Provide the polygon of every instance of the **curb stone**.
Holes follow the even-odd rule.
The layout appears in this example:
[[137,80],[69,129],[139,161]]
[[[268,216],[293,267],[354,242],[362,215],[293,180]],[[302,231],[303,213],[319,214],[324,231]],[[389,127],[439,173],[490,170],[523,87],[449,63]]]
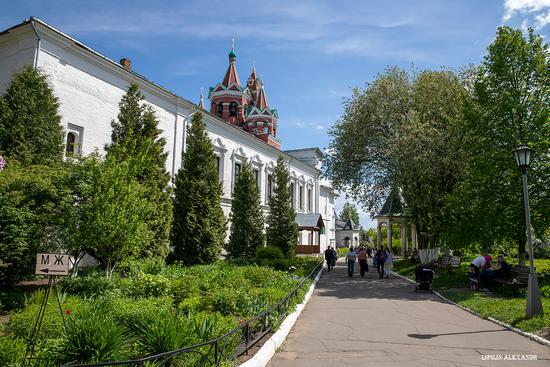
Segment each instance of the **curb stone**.
[[[492,317],[489,317],[486,319],[498,325],[514,332],[539,343],[546,346],[550,346],[550,340],[547,339],[535,334],[527,332],[518,328],[516,328],[508,324],[496,319]],[[468,312],[478,317],[483,319],[483,317],[478,313],[466,307],[456,303],[448,299],[442,295],[437,291],[434,290],[433,293],[443,300]],[[392,271],[392,274],[400,278],[404,279],[408,281],[416,284],[416,282],[409,278]]]
[[278,329],[264,344],[251,359],[241,364],[240,367],[265,367],[274,355],[277,350],[282,344],[284,341],[311,297],[317,283],[326,265],[323,265],[323,268],[319,271],[304,298],[302,303],[298,304],[295,311],[286,317]]

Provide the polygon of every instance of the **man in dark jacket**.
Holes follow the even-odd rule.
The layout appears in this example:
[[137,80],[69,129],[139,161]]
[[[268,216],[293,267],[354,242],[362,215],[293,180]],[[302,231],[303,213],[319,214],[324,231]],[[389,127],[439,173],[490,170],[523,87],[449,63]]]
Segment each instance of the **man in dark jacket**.
[[325,259],[327,262],[327,266],[329,273],[333,267],[333,258],[334,254],[330,245],[324,252]]

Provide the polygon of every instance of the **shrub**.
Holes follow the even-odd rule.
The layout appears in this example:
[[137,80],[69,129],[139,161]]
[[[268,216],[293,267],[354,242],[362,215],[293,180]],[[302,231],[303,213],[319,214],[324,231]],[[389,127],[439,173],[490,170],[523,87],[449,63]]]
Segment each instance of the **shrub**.
[[[44,295],[44,290],[37,290],[26,302],[26,307],[22,310],[11,315],[7,330],[16,336],[27,340],[30,338]],[[65,334],[63,323],[55,295],[50,294],[41,329],[39,339],[54,339],[63,338]],[[62,306],[64,309],[77,310],[83,307],[85,301],[77,297],[62,297]]]
[[117,324],[109,314],[110,310],[106,307],[102,306],[101,302],[96,304],[92,304],[84,310],[72,314],[70,322],[68,324],[68,336],[64,350],[65,361],[81,363],[96,362],[112,360],[125,357],[125,349],[127,342],[126,329]]
[[12,337],[3,337],[0,341],[0,367],[12,367],[18,366],[23,359],[26,351],[26,344],[23,339]]
[[155,297],[168,295],[171,290],[170,280],[161,274],[155,275],[141,273],[136,276],[137,277],[125,279],[123,282],[124,287],[123,292],[128,295],[134,297],[148,297],[155,296]]
[[126,297],[114,297],[105,298],[101,301],[106,303],[104,307],[109,308],[111,317],[119,324],[133,331],[134,326],[143,320],[149,319],[159,313],[165,313],[172,310],[172,301],[171,297],[162,297],[133,299]]
[[115,291],[118,287],[118,285],[115,279],[106,277],[102,274],[95,273],[87,276],[69,277],[64,280],[62,286],[63,291],[69,294],[87,296],[87,297],[103,295],[107,293]]
[[256,250],[255,263],[259,265],[263,265],[267,261],[284,260],[284,255],[282,251],[279,247],[273,246],[267,246],[265,247],[261,247]]
[[159,258],[145,258],[147,259],[134,260],[128,259],[122,260],[118,266],[117,272],[123,276],[128,277],[132,277],[136,276],[141,273],[154,275],[161,274],[166,268],[164,260]]
[[193,330],[187,321],[180,318],[172,312],[161,312],[153,315],[149,318],[137,323],[136,328],[137,343],[139,352],[143,355],[153,355],[179,349],[189,345],[193,338]]
[[192,297],[186,298],[179,302],[178,307],[181,311],[187,314],[190,314],[199,311],[204,310],[207,305],[205,301],[202,297],[198,296],[194,296]]
[[533,252],[534,258],[539,259],[550,259],[550,244],[545,243],[537,241],[533,243]]

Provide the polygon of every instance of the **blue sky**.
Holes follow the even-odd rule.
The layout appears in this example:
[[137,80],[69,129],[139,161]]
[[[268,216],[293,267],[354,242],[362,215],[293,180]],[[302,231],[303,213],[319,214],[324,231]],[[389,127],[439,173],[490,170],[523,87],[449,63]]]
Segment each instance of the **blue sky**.
[[[550,0],[445,0],[323,1],[319,0],[237,1],[141,1],[71,1],[1,0],[0,29],[6,29],[33,15],[38,17],[115,60],[125,57],[132,60],[133,69],[187,99],[197,102],[201,86],[208,90],[224,77],[232,36],[236,38],[237,67],[241,81],[245,82],[255,62],[258,74],[263,77],[270,104],[279,111],[279,136],[283,142],[283,150],[314,146],[325,148],[329,142],[327,131],[342,112],[342,101],[354,86],[362,86],[389,65],[414,66],[418,69],[448,67],[455,68],[480,62],[499,25],[505,24],[517,27],[533,26],[543,35],[550,33]],[[361,223],[368,228],[372,224],[366,213],[361,213]],[[339,208],[346,198],[340,197],[338,203]]]

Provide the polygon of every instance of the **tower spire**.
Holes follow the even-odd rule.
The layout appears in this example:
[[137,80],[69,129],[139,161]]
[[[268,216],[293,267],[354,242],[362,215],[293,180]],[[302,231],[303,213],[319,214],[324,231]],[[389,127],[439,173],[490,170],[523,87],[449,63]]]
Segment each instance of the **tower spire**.
[[234,50],[235,42],[235,37],[233,37],[232,40],[232,45],[231,50],[229,54],[229,61],[230,63],[234,63],[236,59],[236,55]]
[[200,95],[199,106],[198,104],[199,108],[200,109],[204,109],[204,99],[203,92],[203,88],[201,85],[200,91]]

